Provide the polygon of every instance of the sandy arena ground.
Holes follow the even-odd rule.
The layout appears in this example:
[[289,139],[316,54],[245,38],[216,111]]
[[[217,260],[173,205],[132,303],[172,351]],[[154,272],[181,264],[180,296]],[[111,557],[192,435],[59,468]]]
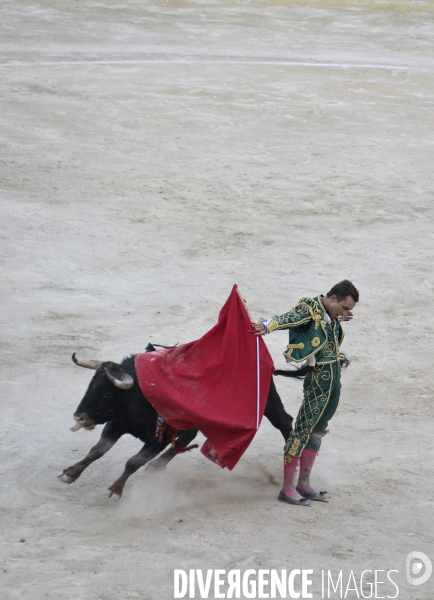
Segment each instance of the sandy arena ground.
[[[173,569],[314,569],[313,598],[320,599],[320,570],[344,571],[344,582],[352,569],[358,581],[363,569],[394,570],[400,600],[433,600],[434,578],[417,588],[406,584],[405,563],[409,551],[422,551],[434,560],[433,507],[433,287],[434,3],[429,0],[186,1],[154,0],[49,1],[1,0],[0,96],[2,249],[1,516],[0,593],[2,600],[170,600],[173,596]],[[332,502],[303,509],[279,504],[283,439],[266,421],[235,471],[223,472],[195,451],[174,460],[165,473],[153,476],[142,470],[130,479],[120,503],[107,499],[106,490],[141,443],[126,438],[70,487],[58,481],[55,474],[84,456],[102,431],[71,433],[72,416],[93,374],[72,364],[69,356],[116,360],[143,349],[148,342],[172,343],[195,339],[211,328],[234,283],[238,283],[255,318],[285,312],[304,294],[325,293],[333,282],[350,277],[362,292],[355,320],[347,325],[344,350],[354,362],[344,376],[341,404],[317,461],[313,483],[332,494]],[[301,398],[301,382],[280,380],[276,383],[289,413],[296,414]],[[284,332],[265,338],[278,368],[283,366]],[[396,594],[391,585],[379,587],[378,597]]]

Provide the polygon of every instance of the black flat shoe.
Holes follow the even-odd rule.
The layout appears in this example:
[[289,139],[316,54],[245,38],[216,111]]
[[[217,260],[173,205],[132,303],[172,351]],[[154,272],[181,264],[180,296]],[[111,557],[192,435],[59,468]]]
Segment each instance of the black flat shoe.
[[330,499],[326,491],[314,492],[306,492],[301,489],[297,487],[296,489],[299,494],[305,498],[310,500],[324,502],[329,502]]
[[283,491],[280,491],[278,498],[279,501],[294,505],[305,506],[310,506],[310,502],[305,498],[303,498],[296,500],[291,498],[286,495],[285,495]]

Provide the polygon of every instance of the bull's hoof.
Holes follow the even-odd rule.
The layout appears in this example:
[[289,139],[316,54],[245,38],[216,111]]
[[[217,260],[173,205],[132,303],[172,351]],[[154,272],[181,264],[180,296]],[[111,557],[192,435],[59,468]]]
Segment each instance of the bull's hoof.
[[111,498],[115,496],[114,500],[118,500],[121,498],[123,490],[123,485],[117,482],[116,481],[113,485],[108,488],[108,497]]
[[63,472],[60,473],[57,476],[58,480],[59,479],[63,482],[67,484],[70,484],[74,482],[76,480]]

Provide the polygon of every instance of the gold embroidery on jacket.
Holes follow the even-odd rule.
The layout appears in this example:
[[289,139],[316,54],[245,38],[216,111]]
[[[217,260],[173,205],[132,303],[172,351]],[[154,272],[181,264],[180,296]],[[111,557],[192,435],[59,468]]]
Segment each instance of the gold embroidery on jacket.
[[315,322],[315,329],[317,329],[321,320],[321,310],[319,309],[315,309],[311,311],[312,320]]
[[304,344],[305,343],[301,342],[297,344],[289,344],[287,345],[287,349],[300,349],[300,350],[304,349]]
[[267,328],[268,333],[270,333],[278,328],[279,325],[277,321],[273,319],[268,323]]

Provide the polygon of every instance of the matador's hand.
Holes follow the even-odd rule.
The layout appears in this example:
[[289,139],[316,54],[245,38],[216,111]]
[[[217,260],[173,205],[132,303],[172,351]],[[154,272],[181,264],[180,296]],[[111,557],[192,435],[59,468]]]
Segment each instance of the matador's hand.
[[252,324],[252,327],[254,331],[254,335],[256,336],[260,336],[266,334],[266,329],[263,323],[261,322],[256,323]]
[[345,321],[349,321],[353,319],[353,315],[352,311],[347,311],[343,316],[342,320]]

